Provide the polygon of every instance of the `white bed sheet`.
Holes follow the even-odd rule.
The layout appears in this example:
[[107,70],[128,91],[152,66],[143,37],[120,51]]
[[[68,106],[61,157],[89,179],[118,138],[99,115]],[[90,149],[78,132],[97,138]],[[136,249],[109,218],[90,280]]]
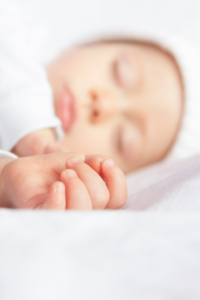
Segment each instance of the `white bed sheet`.
[[82,299],[88,300],[135,299],[156,300],[187,299],[200,300],[200,287],[199,283],[200,273],[200,213],[177,213],[112,211],[98,212],[48,212],[18,211],[0,210],[0,300],[32,300],[57,299],[62,300],[71,299],[75,300]]
[[143,169],[129,175],[127,175],[128,193],[129,195],[127,203],[122,209],[145,210],[152,210],[156,211],[160,210],[165,211],[200,211],[200,154],[191,158],[185,160],[174,162],[162,162]]

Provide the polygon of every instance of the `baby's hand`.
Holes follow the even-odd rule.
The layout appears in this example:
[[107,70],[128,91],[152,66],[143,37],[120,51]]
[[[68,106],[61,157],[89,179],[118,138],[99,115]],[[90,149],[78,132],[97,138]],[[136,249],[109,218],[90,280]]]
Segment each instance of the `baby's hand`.
[[[97,156],[92,157],[81,154],[67,153],[56,153],[47,155],[28,157],[15,160],[6,165],[2,171],[0,183],[0,204],[5,207],[22,208],[66,209],[71,209],[114,208],[118,208],[125,204],[127,195],[126,184],[124,176],[121,170],[115,165],[109,165],[110,160]],[[106,182],[106,185],[101,177],[102,176]]]
[[[64,182],[66,186],[66,194],[67,202],[72,201],[73,203],[77,202],[81,203],[84,199],[91,203],[93,209],[102,209],[106,208],[115,209],[122,207],[126,203],[127,197],[127,188],[125,178],[123,173],[119,167],[111,160],[105,157],[101,156],[86,156],[85,161],[84,162],[77,158],[73,158],[68,160],[66,164],[67,170],[61,173],[61,178],[62,182]],[[69,172],[73,177],[68,177]]]

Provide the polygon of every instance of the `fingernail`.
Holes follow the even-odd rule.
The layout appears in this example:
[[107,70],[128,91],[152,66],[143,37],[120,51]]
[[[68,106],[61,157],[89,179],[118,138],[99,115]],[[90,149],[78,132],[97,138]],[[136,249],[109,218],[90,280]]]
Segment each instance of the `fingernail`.
[[86,159],[87,163],[89,163],[95,158],[97,158],[98,159],[100,163],[106,159],[107,158],[96,155],[86,155]]
[[79,162],[81,162],[80,158],[71,158],[67,161],[68,165],[74,166],[73,165]]
[[76,172],[74,170],[68,169],[63,172],[64,174],[63,173],[64,177],[68,178],[72,178],[77,176]]
[[102,162],[105,160],[105,156],[104,158],[102,157],[98,157],[99,161]]
[[54,192],[63,193],[64,193],[64,188],[63,184],[59,183],[57,183],[54,187]]
[[110,159],[108,159],[104,161],[104,164],[108,165],[106,166],[111,166],[111,167],[115,165],[115,163]]

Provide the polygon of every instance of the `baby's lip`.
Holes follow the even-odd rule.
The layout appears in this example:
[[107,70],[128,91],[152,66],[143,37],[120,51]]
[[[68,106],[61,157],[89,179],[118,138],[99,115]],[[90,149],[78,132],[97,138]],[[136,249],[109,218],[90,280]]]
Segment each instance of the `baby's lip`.
[[58,115],[61,120],[62,124],[62,127],[64,131],[68,131],[71,127],[75,120],[77,116],[76,100],[69,88],[65,86],[66,87],[63,87],[59,94],[58,99]]

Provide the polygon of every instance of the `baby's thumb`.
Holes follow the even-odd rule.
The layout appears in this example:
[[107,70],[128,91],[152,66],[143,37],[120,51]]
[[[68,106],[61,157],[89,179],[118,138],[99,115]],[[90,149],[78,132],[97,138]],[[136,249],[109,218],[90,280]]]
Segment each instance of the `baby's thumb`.
[[61,182],[56,182],[54,183],[53,183],[50,189],[49,194],[47,199],[41,207],[41,209],[48,209],[61,210],[65,210],[66,206],[65,191],[65,187],[63,183]]

